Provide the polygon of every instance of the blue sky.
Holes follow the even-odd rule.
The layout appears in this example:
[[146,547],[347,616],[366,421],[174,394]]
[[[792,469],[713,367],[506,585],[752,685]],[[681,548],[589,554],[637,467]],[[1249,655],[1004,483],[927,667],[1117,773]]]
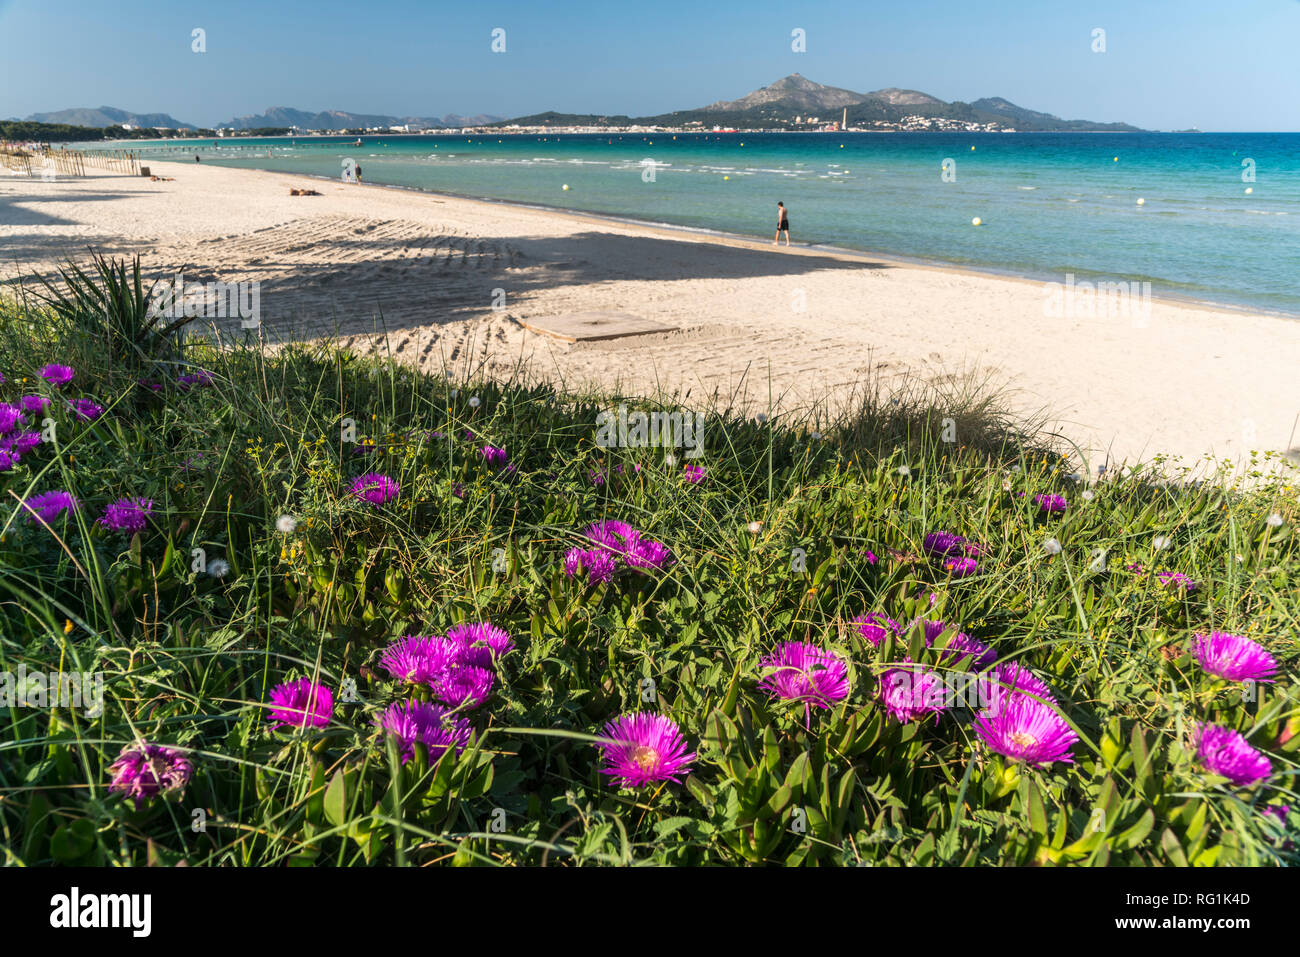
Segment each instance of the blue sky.
[[[823,83],[864,91],[890,86],[920,89],[946,100],[1001,96],[1026,107],[1073,118],[1129,122],[1156,129],[1300,130],[1300,7],[1298,0],[1106,0],[1090,3],[945,0],[784,2],[573,0],[453,3],[437,0],[188,3],[175,0],[0,0],[0,119],[65,108],[109,105],[140,112],[166,112],[184,121],[206,125],[277,106],[407,115],[481,112],[513,116],[546,110],[644,115],[734,98],[795,71]],[[506,53],[491,53],[491,30],[506,29]],[[206,30],[207,53],[191,52],[191,30]],[[791,52],[792,29],[806,30],[807,53]],[[1093,28],[1106,29],[1106,53],[1091,51]]]

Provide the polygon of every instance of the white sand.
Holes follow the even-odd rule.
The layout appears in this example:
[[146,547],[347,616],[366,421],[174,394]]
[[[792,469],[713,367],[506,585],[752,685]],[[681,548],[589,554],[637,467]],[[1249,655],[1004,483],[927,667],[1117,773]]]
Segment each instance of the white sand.
[[[1299,444],[1300,321],[1155,301],[1148,321],[1125,318],[1048,318],[1043,283],[764,244],[405,191],[193,164],[149,162],[169,183],[109,173],[50,182],[0,174],[0,268],[5,279],[86,251],[139,252],[154,278],[184,266],[187,281],[260,279],[262,319],[267,333],[338,334],[358,348],[372,348],[381,310],[391,352],[405,361],[436,370],[448,363],[505,376],[520,364],[570,385],[615,384],[629,392],[680,391],[696,403],[742,391],[765,407],[769,389],[782,409],[835,400],[871,376],[913,375],[935,383],[966,373],[1010,384],[1020,413],[1048,409],[1064,435],[1087,451],[1092,465],[1169,454],[1190,463],[1207,454],[1239,464],[1251,450],[1282,452]],[[514,321],[595,310],[629,313],[676,327],[670,334],[570,345],[523,329]],[[320,197],[290,197],[290,186],[319,189]],[[493,310],[494,290],[505,290],[504,310]]]

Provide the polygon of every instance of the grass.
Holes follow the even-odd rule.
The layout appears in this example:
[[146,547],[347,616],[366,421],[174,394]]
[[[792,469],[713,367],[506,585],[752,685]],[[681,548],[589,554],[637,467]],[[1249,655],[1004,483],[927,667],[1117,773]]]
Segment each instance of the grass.
[[[46,439],[0,477],[0,673],[103,674],[103,707],[11,704],[0,752],[0,840],[9,863],[250,865],[469,864],[1296,864],[1298,762],[1296,492],[1275,480],[1180,482],[1149,468],[1097,480],[1073,475],[1069,457],[1004,416],[986,394],[870,394],[836,420],[706,416],[703,482],[692,483],[656,449],[597,447],[596,415],[642,399],[557,393],[545,384],[480,382],[470,370],[431,376],[326,346],[262,350],[249,341],[224,348],[147,324],[133,270],[102,261],[64,294],[0,304],[1,402],[44,393],[53,405],[27,422]],[[1042,677],[1076,735],[1072,762],[1031,769],[992,752],[972,731],[972,707],[904,723],[889,715],[878,698],[878,676],[905,657],[951,677],[973,666],[941,655],[953,628],[926,648],[921,619],[943,620]],[[489,620],[514,636],[487,704],[464,714],[475,730],[466,750],[403,763],[375,720],[391,703],[429,695],[390,679],[377,660],[392,639]],[[612,717],[653,710],[675,719],[696,757],[685,780],[629,790],[611,785],[594,742]],[[849,696],[825,711],[773,700],[760,687],[760,658],[788,640],[830,648],[848,663]],[[671,566],[591,586],[561,568],[586,525],[621,518],[673,549]],[[143,740],[184,751],[195,771],[185,787],[136,805],[108,787],[119,750]],[[1247,687],[1207,676],[1191,653],[1192,635],[1213,630],[1249,635],[1279,659],[1277,683]],[[1190,743],[1194,721],[1236,728],[1272,763],[1266,782],[1240,788],[1204,768]],[[336,692],[327,727],[286,730],[268,719],[271,688],[306,675]],[[956,579],[923,553],[924,535],[942,528],[985,544],[977,574]],[[128,537],[95,522],[122,495],[154,500],[146,530]],[[372,470],[399,481],[398,497],[375,508],[348,493],[352,478]],[[30,522],[19,500],[57,488],[82,503],[47,522]],[[876,648],[852,619],[877,611],[905,625]],[[37,373],[49,361],[73,366],[77,378],[54,390]],[[70,397],[90,397],[107,411],[86,423],[64,409]],[[478,451],[485,443],[506,449],[514,470],[494,469]],[[1033,503],[1040,493],[1064,494],[1070,507],[1053,517]],[[1186,573],[1199,587],[1187,594],[1161,584],[1158,572]],[[176,383],[199,368],[211,371],[211,385]]]

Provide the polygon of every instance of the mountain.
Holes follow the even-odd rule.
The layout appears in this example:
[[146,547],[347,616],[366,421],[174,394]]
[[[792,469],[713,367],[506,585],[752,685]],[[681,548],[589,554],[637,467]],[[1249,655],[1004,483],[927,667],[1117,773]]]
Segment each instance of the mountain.
[[47,113],[35,113],[27,117],[26,121],[99,128],[129,125],[143,128],[198,129],[191,124],[184,123],[164,113],[154,113],[138,114],[107,106],[102,106],[97,109],[86,108],[70,109]]
[[846,114],[849,128],[894,129],[1008,129],[1042,131],[1137,131],[1136,127],[1121,123],[1100,123],[1082,120],[1063,120],[1053,115],[1025,109],[1002,98],[988,98],[969,103],[959,101],[947,102],[918,90],[889,88],[863,93],[817,83],[795,73],[734,100],[720,100],[703,107],[638,118],[547,112],[496,124],[527,126],[607,126],[630,125],[716,128],[798,128],[837,121]]
[[796,73],[733,101],[720,101],[703,108],[699,111],[740,112],[775,105],[804,112],[828,112],[861,102],[863,95],[849,90],[817,84]]
[[233,118],[217,125],[221,128],[248,129],[294,127],[305,130],[341,130],[397,126],[408,126],[421,129],[456,128],[489,124],[500,120],[500,117],[485,115],[467,117],[451,114],[440,117],[401,117],[373,114],[359,114],[336,110],[313,113],[286,107],[270,107],[264,113]]
[[1001,97],[976,100],[971,105],[974,109],[1006,118],[1015,123],[1017,129],[1038,131],[1047,130],[1087,130],[1134,131],[1135,128],[1123,123],[1102,123],[1076,120],[1068,121],[1051,114],[1033,111],[1017,106]]

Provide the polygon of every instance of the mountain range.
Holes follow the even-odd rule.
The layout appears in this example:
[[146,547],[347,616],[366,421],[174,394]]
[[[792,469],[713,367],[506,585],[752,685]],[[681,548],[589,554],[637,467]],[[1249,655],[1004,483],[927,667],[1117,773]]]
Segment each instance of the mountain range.
[[507,121],[522,126],[627,125],[762,128],[790,127],[805,124],[813,117],[828,123],[846,117],[850,129],[904,125],[911,116],[931,121],[985,124],[1028,131],[1140,131],[1127,123],[1062,119],[1052,114],[1025,109],[1001,97],[979,99],[971,103],[959,101],[948,102],[917,90],[887,88],[866,93],[820,84],[795,73],[733,101],[719,101],[699,108],[643,117],[609,116],[549,112]]
[[[1140,131],[1127,123],[1066,120],[1052,114],[1026,109],[1000,97],[948,102],[917,90],[886,88],[866,93],[820,84],[795,73],[732,101],[721,100],[698,108],[642,117],[546,112],[509,120],[493,115],[408,117],[329,110],[314,113],[287,107],[271,107],[262,113],[232,118],[215,126],[240,130],[295,127],[302,130],[341,130],[406,126],[416,129],[438,129],[477,126],[590,126],[646,125],[678,127],[795,128],[814,122],[832,122],[847,116],[849,128],[934,128],[966,123],[1026,131]],[[198,127],[162,113],[139,114],[106,106],[95,109],[74,109],[30,115],[28,121],[102,128],[115,125],[193,130]]]

